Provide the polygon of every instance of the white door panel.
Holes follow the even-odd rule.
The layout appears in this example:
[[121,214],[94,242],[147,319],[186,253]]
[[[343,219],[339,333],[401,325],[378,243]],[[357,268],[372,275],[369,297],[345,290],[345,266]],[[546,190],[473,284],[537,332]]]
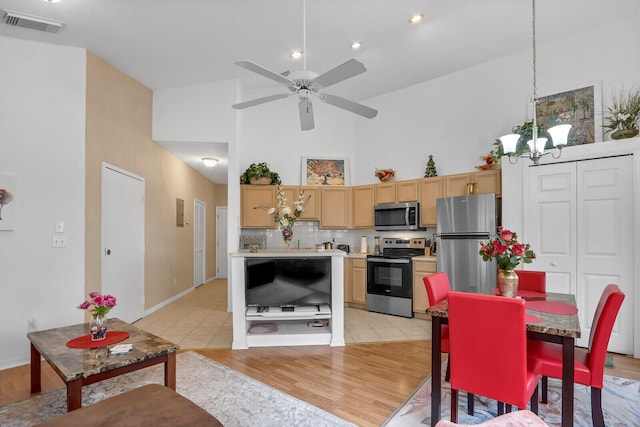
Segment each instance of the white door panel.
[[206,204],[198,200],[194,200],[194,287],[200,286],[206,282]]
[[130,323],[144,316],[144,258],[145,254],[144,239],[144,179],[112,166],[103,165],[102,224],[102,239],[103,243],[102,266],[102,291],[117,298],[117,306],[108,314]]
[[225,206],[218,206],[216,209],[216,240],[217,244],[216,257],[216,262],[217,278],[228,278],[228,243],[227,234],[228,212],[228,208]]

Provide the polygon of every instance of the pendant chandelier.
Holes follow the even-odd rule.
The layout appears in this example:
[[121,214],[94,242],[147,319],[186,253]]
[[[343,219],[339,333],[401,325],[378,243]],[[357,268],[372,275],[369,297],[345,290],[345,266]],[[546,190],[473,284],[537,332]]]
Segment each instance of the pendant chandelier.
[[516,164],[520,157],[528,157],[534,165],[538,165],[540,158],[545,155],[551,154],[554,159],[560,158],[562,148],[566,146],[569,132],[571,127],[571,124],[562,124],[549,128],[548,132],[551,137],[554,148],[557,149],[557,155],[552,152],[544,150],[548,140],[546,137],[538,137],[537,106],[538,101],[537,92],[536,67],[536,15],[535,0],[532,0],[532,34],[533,82],[533,95],[531,103],[533,108],[532,129],[532,138],[527,143],[530,150],[519,155],[517,151],[517,143],[521,136],[520,134],[510,134],[500,137],[504,154],[508,155],[510,163]]

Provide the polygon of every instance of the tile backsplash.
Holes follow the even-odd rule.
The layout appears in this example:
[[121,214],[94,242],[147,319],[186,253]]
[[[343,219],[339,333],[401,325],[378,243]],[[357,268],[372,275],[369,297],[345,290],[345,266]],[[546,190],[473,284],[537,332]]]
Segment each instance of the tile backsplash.
[[[375,242],[373,237],[378,236],[383,238],[388,237],[424,237],[428,240],[432,239],[435,232],[435,228],[421,231],[378,232],[374,230],[363,229],[351,230],[333,230],[319,229],[317,221],[298,221],[293,228],[293,238],[291,248],[314,248],[316,244],[327,242],[331,242],[336,244],[346,244],[350,246],[350,251],[360,253],[361,237],[367,236],[367,250],[369,253],[373,252]],[[283,248],[284,245],[280,229],[241,229],[241,236],[257,235],[266,236],[266,243],[267,249]]]

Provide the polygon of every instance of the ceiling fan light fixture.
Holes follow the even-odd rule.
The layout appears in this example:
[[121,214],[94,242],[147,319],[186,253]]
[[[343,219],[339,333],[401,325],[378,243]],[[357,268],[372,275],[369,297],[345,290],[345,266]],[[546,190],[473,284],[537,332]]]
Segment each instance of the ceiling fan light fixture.
[[420,13],[416,13],[409,18],[409,23],[413,24],[417,24],[421,22],[424,18],[424,14]]
[[362,42],[360,41],[355,41],[351,44],[351,48],[354,50],[360,49],[362,46]]
[[296,60],[300,59],[303,55],[303,52],[298,50],[293,50],[295,51],[291,51],[289,55],[292,59]]
[[214,167],[219,161],[218,159],[209,157],[204,157],[201,159],[206,167]]

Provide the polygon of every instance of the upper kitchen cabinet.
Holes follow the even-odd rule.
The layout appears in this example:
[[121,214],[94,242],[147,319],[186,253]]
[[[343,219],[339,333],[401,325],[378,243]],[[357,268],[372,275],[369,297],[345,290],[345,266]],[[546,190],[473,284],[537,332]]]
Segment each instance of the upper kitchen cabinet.
[[436,199],[444,197],[444,179],[441,177],[431,177],[419,180],[418,186],[420,207],[420,225],[423,227],[432,227],[436,225]]
[[398,182],[375,184],[375,204],[414,202],[418,200],[418,180],[407,180]]
[[275,206],[276,200],[276,186],[268,185],[241,185],[241,227],[246,228],[275,228],[276,226],[271,215],[267,213],[270,208]]
[[364,185],[352,187],[353,215],[352,223],[354,228],[368,228],[370,229],[374,227],[374,221],[373,214],[375,199],[375,185]]
[[320,208],[321,212],[319,228],[335,228],[344,229],[349,228],[350,224],[351,211],[350,202],[350,187],[342,186],[323,186],[321,189],[321,197]]
[[445,176],[445,194],[447,197],[454,196],[462,196],[466,194],[467,188],[467,184],[475,183],[477,190],[477,194],[486,194],[495,193],[497,196],[501,194],[501,169],[495,169],[493,170],[481,171],[469,173],[450,175]]
[[306,203],[305,209],[299,217],[300,220],[314,221],[320,219],[320,186],[283,186],[282,188],[287,200],[287,204],[293,211],[295,208],[294,204],[298,199],[300,191],[304,191],[304,199]]

